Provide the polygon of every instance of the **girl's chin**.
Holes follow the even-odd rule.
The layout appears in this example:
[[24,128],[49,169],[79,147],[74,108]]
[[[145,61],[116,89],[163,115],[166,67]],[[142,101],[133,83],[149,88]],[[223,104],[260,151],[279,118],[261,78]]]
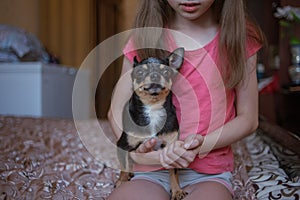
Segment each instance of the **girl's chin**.
[[191,13],[183,12],[179,15],[182,15],[180,16],[187,20],[194,21],[192,20],[196,20],[202,15],[197,13]]

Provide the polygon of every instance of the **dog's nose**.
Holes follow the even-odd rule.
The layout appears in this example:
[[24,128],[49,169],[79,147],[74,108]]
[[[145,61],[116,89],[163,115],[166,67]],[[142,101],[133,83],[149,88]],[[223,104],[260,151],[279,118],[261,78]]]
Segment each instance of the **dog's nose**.
[[159,74],[157,73],[152,73],[150,76],[151,81],[156,82],[160,81],[161,78]]

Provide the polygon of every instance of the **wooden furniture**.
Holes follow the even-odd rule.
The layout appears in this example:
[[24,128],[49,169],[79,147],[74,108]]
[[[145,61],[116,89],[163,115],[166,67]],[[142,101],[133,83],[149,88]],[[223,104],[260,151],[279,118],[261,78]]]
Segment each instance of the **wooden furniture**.
[[[260,94],[260,114],[264,116],[271,122],[276,124],[289,131],[291,131],[300,135],[300,92],[295,92],[289,91],[288,86],[292,84],[288,74],[288,68],[291,64],[291,57],[290,50],[289,39],[286,35],[287,31],[285,27],[279,26],[274,29],[279,31],[266,32],[268,38],[269,34],[279,34],[277,43],[279,48],[280,63],[280,67],[278,71],[275,72],[278,74],[279,87],[277,91],[273,93],[264,94]],[[300,2],[292,0],[280,0],[280,6],[285,6],[289,5],[291,6],[300,7]],[[300,25],[298,30],[297,35],[300,35]],[[271,76],[273,72],[269,70],[270,73],[267,75]],[[269,19],[272,21],[276,21],[275,17],[274,19]],[[270,22],[271,24],[274,22]]]
[[300,92],[292,92],[282,89],[276,93],[275,94],[275,104],[278,105],[275,110],[277,114],[276,119],[277,124],[288,130],[297,134],[300,136]]

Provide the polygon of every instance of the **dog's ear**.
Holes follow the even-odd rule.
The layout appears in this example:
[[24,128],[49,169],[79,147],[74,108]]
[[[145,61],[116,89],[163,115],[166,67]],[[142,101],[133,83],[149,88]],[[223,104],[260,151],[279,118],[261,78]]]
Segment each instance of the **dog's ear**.
[[172,52],[167,58],[169,66],[175,68],[177,71],[180,68],[183,62],[184,54],[184,48],[178,48]]
[[135,56],[133,60],[133,67],[136,67],[139,62],[138,63],[137,56]]

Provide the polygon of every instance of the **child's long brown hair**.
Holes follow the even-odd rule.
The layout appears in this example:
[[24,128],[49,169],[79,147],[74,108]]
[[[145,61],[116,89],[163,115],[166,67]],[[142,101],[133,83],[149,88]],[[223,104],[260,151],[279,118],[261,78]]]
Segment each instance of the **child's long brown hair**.
[[[259,27],[249,20],[245,10],[244,0],[215,0],[213,7],[216,19],[219,23],[220,29],[219,54],[219,64],[221,64],[223,77],[228,88],[232,88],[242,81],[245,73],[246,65],[246,38],[250,37],[260,44],[263,44],[263,34]],[[166,0],[140,0],[140,4],[134,26],[135,28],[148,27],[167,27],[169,21],[174,15],[175,11],[171,8]],[[147,31],[140,37],[136,38],[136,42],[147,44],[158,43],[162,37],[153,33],[152,30],[147,36]],[[150,56],[163,56],[163,52],[158,49],[144,49],[138,51],[139,57],[144,58]]]

